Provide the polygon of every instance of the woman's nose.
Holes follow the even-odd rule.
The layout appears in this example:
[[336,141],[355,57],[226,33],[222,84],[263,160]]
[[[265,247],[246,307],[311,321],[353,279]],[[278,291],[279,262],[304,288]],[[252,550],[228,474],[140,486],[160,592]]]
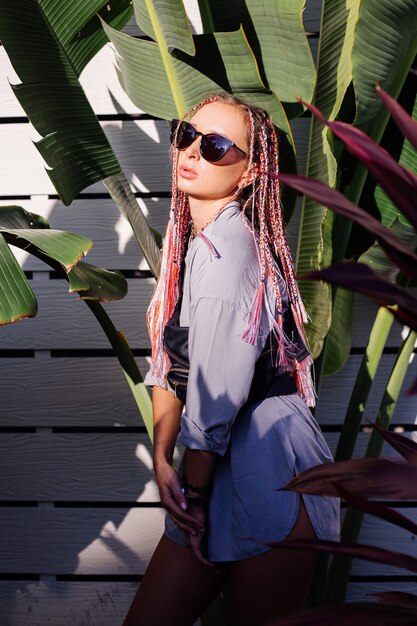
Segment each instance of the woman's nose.
[[200,157],[200,144],[201,138],[200,136],[196,136],[195,140],[191,143],[191,145],[186,148],[185,151],[187,157],[199,159]]

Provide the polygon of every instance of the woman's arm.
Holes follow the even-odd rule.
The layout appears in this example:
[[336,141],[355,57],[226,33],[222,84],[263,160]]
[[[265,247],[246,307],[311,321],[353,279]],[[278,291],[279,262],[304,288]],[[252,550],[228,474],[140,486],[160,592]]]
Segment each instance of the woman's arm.
[[183,403],[170,392],[158,386],[154,386],[152,394],[153,421],[154,431],[154,445],[153,450],[154,464],[160,462],[166,462],[171,464],[173,456],[175,445],[179,430],[180,424],[180,420],[183,407]]
[[179,477],[172,465],[172,459],[178,434],[183,403],[170,392],[158,386],[154,386],[152,397],[154,429],[154,449],[153,456],[155,473],[162,503],[176,524],[183,530],[194,535],[203,529],[202,521],[186,512],[187,506],[186,498],[182,492]]

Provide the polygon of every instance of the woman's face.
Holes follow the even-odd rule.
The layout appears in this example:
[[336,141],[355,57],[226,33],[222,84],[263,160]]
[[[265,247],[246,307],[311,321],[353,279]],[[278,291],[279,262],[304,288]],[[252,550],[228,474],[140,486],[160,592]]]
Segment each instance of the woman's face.
[[177,178],[177,185],[180,190],[188,193],[190,197],[200,200],[211,201],[225,199],[232,196],[243,179],[247,168],[249,147],[247,139],[247,127],[246,114],[239,107],[218,102],[213,102],[205,105],[196,112],[190,121],[196,130],[205,134],[214,133],[222,135],[230,140],[243,150],[245,154],[233,147],[230,148],[222,159],[214,163],[210,163],[203,158],[200,153],[200,146],[201,136],[197,136],[196,140],[186,149],[178,151]]

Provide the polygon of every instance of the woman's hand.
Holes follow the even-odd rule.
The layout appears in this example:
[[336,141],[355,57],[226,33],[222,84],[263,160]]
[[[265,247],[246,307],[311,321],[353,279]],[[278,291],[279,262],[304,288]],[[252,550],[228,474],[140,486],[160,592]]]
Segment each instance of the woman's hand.
[[[215,565],[206,558],[205,554],[206,546],[205,547],[206,532],[198,532],[197,536],[195,534],[185,533],[187,544],[192,551],[195,557],[202,563],[212,569],[217,569]],[[190,507],[189,511],[192,516],[200,522],[203,527],[206,527],[207,515],[205,507]]]
[[187,512],[187,503],[184,495],[181,490],[181,484],[177,473],[173,467],[167,461],[163,460],[154,464],[156,477],[162,504],[176,525],[182,530],[189,535],[195,537],[203,533],[205,529],[204,525],[205,521],[198,516],[195,516]]

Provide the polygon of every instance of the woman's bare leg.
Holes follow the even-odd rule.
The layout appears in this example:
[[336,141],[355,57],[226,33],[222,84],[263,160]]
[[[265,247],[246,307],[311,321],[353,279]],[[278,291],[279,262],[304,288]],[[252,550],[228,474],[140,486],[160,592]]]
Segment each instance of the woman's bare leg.
[[170,540],[167,536],[163,535],[155,551],[123,624],[123,626],[191,626],[198,619],[200,615],[221,590],[225,581],[225,574],[220,570],[212,570],[201,563],[193,556],[191,550]]
[[[230,563],[231,590],[236,626],[266,626],[279,618],[302,608],[306,602],[317,557],[317,553],[291,550],[285,550],[280,548],[270,550],[256,557]],[[304,505],[302,497],[300,497],[300,506],[297,521],[287,539],[312,539],[316,537]]]

